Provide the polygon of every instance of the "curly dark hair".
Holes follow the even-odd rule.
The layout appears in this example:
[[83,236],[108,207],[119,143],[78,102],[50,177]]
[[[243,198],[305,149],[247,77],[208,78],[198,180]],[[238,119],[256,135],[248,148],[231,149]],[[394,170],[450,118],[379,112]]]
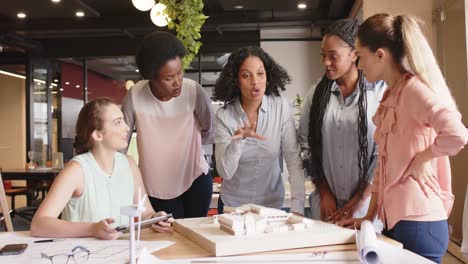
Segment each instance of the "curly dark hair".
[[145,36],[142,43],[137,52],[136,61],[140,74],[143,79],[150,80],[154,78],[156,73],[158,73],[159,69],[168,61],[177,57],[181,59],[186,55],[186,49],[182,43],[173,35],[167,32],[155,31]]
[[228,61],[221,73],[219,78],[217,79],[214,91],[214,99],[227,103],[231,102],[241,95],[240,89],[238,86],[238,76],[241,64],[250,56],[254,56],[259,58],[263,63],[265,68],[267,79],[265,94],[268,95],[272,94],[278,96],[280,95],[280,90],[285,90],[285,85],[291,82],[291,79],[286,70],[275,62],[264,50],[256,46],[249,46],[238,49],[229,56]]

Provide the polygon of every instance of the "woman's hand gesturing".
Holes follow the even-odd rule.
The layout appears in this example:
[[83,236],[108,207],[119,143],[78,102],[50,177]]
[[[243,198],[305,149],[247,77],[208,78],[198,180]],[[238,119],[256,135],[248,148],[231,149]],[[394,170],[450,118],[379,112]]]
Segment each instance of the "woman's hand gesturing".
[[253,122],[251,125],[249,121],[245,121],[244,123],[244,127],[239,127],[239,128],[235,133],[235,135],[231,137],[231,140],[236,139],[244,139],[248,137],[251,137],[256,138],[261,140],[265,140],[266,138],[263,136],[256,133],[256,130],[257,122]]

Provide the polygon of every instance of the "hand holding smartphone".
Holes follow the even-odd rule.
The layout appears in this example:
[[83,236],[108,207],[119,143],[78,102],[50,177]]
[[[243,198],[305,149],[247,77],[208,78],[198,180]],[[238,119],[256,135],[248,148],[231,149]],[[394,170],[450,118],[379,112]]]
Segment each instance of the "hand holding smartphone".
[[[167,215],[155,217],[153,218],[141,221],[141,229],[143,229],[149,227],[154,224],[161,221],[164,221],[174,216],[171,215],[173,214],[167,214]],[[124,233],[128,233],[130,230],[130,226],[128,225],[123,225],[115,228],[115,230]],[[137,222],[134,224],[134,228],[137,227],[138,227],[139,222]]]

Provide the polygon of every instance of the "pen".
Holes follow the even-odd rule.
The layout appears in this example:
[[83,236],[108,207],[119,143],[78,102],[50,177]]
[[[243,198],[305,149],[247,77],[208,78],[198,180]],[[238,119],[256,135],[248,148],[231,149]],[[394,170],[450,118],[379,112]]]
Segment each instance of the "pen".
[[43,240],[38,240],[33,242],[36,243],[42,243],[51,242],[55,242],[64,241],[61,239],[45,239]]

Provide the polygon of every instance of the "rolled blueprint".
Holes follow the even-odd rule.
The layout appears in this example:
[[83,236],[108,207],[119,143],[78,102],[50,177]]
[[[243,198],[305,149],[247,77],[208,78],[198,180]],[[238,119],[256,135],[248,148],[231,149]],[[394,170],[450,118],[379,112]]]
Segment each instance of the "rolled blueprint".
[[358,249],[358,252],[361,263],[368,264],[379,264],[379,254],[378,243],[375,231],[372,222],[366,220],[361,223],[361,231],[356,234],[356,241]]

